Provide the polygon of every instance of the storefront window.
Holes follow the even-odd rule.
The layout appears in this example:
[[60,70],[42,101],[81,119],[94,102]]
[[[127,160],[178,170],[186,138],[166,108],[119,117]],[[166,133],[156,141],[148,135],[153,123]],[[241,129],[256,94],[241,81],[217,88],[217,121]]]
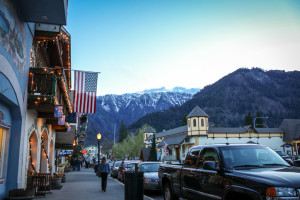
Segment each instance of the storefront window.
[[5,164],[5,147],[6,141],[5,143],[6,137],[6,130],[4,128],[0,127],[0,178],[5,178],[5,170],[4,172]]

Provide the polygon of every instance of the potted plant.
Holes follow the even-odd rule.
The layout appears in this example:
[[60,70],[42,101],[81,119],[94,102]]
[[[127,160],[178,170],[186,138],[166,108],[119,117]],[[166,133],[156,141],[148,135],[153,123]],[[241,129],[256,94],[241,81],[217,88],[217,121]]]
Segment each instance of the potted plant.
[[64,172],[65,164],[64,163],[60,163],[59,165],[58,174],[63,174]]
[[51,179],[51,189],[61,189],[62,185],[61,185],[63,174],[55,174],[55,172]]

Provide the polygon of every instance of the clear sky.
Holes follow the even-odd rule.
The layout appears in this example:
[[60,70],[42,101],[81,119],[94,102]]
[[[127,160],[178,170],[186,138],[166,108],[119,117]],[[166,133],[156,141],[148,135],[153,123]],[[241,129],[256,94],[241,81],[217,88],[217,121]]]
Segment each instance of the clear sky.
[[98,82],[98,95],[130,93],[146,89],[162,87],[172,88],[176,86],[182,86],[188,88],[196,87],[201,88],[216,81],[239,68],[244,67],[248,68],[259,67],[266,70],[275,69],[290,71],[295,70],[300,70],[300,0],[174,0],[69,0],[67,29],[71,35],[71,42],[72,68],[93,71],[101,72]]

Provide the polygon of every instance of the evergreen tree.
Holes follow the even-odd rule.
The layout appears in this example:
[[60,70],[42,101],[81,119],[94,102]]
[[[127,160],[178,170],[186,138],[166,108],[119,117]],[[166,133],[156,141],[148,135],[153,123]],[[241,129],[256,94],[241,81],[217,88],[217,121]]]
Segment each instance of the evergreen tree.
[[249,113],[245,116],[244,121],[244,126],[250,125],[253,126],[253,119],[251,113],[252,112],[247,112]]
[[263,122],[263,118],[261,118],[261,113],[258,111],[257,110],[256,117],[256,121],[255,119],[256,126],[254,127],[259,128],[263,128],[264,126]]
[[182,119],[181,126],[183,126],[187,125],[187,114],[184,114],[184,115]]
[[126,126],[124,123],[123,119],[121,122],[121,125],[119,131],[119,143],[123,142],[123,140],[127,138],[128,134]]
[[155,134],[153,134],[152,143],[150,150],[150,152],[149,159],[147,160],[152,161],[157,161],[156,145],[155,141],[156,139],[155,138]]

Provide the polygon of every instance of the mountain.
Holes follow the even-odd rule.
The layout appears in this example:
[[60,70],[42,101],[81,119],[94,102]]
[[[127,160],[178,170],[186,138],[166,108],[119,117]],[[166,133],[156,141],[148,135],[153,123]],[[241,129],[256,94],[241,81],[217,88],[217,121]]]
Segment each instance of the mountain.
[[195,94],[199,92],[201,90],[198,88],[189,88],[189,89],[182,87],[175,87],[172,89],[168,89],[165,87],[160,87],[162,88],[158,88],[145,90],[141,92],[138,93],[148,93],[165,92],[177,92],[184,93]]
[[[106,139],[113,141],[114,135],[114,129],[115,131],[116,142],[117,140],[118,132],[122,120],[124,120],[125,124],[129,125],[133,123],[140,118],[147,114],[154,112],[168,109],[170,107],[182,105],[185,102],[193,97],[193,94],[186,93],[180,92],[168,92],[166,91],[162,92],[160,87],[160,91],[157,89],[150,91],[143,92],[142,94],[137,93],[118,95],[112,95],[98,96],[96,102],[96,113],[89,116],[87,144],[96,143],[96,136],[99,131]],[[184,88],[180,90],[184,92]]]
[[157,112],[146,115],[131,125],[128,129],[134,130],[146,123],[154,127],[158,131],[166,130],[180,126],[182,117],[193,109],[195,105],[199,105],[209,116],[210,125],[218,127],[236,127],[243,126],[244,118],[247,113],[251,112],[253,117],[258,110],[263,114],[261,115],[269,118],[265,121],[269,127],[278,127],[284,118],[300,118],[300,71],[294,71],[288,72],[276,70],[264,71],[258,68],[247,69],[241,68],[229,74],[213,84],[205,87],[199,92],[194,95],[192,99],[186,102],[181,106],[172,107],[165,111],[161,112]]

